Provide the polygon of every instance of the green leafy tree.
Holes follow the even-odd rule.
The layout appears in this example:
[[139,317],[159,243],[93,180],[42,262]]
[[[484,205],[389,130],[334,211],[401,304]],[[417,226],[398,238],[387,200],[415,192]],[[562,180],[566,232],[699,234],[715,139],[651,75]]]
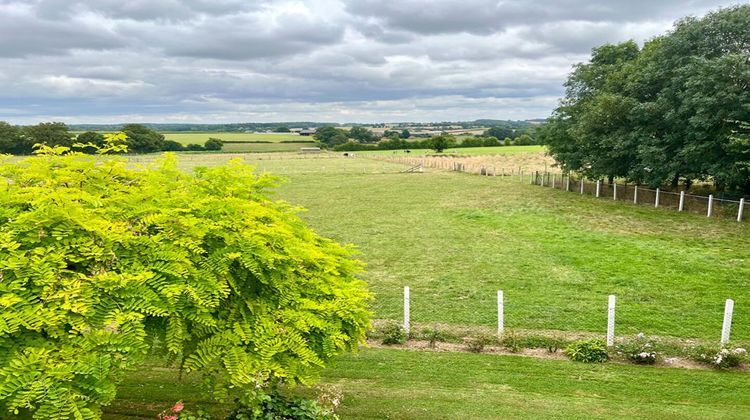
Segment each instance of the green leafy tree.
[[750,4],[719,9],[701,18],[688,18],[678,21],[671,32],[647,42],[641,50],[633,41],[594,48],[590,62],[577,65],[566,83],[566,97],[539,132],[539,138],[563,168],[578,171],[593,177],[622,177],[635,182],[657,186],[668,183],[676,187],[681,180],[688,188],[694,180],[713,181],[719,190],[731,189],[750,193],[750,151],[741,140],[742,122],[750,121],[750,108],[742,105],[750,103],[750,62],[747,57],[750,46]]
[[43,144],[49,146],[59,146],[70,147],[74,142],[74,136],[69,130],[68,126],[61,122],[47,122],[31,126],[22,127],[22,133],[25,138],[27,143],[36,144]]
[[317,129],[313,137],[317,141],[323,146],[328,148],[332,148],[338,145],[346,143],[348,139],[345,131],[331,126],[325,126]]
[[206,142],[203,149],[213,151],[218,151],[222,149],[224,144],[222,140],[217,138],[209,138]]
[[516,136],[515,131],[513,128],[502,126],[493,126],[484,132],[482,136],[486,136],[498,138],[503,138],[508,137],[513,138]]
[[0,153],[5,154],[30,154],[33,150],[33,144],[31,140],[23,136],[21,129],[6,122],[0,120]]
[[[279,180],[269,175],[256,175],[251,167],[238,160],[219,167],[196,169],[192,174],[178,170],[175,157],[168,155],[145,169],[131,170],[124,159],[67,154],[68,148],[45,146],[38,157],[0,164],[0,177],[7,180],[0,201],[0,416],[51,419],[95,419],[101,415],[99,407],[113,400],[122,370],[139,364],[157,341],[188,371],[200,371],[219,398],[238,394],[255,395],[280,383],[310,383],[331,358],[343,352],[356,350],[369,324],[368,291],[356,276],[362,265],[351,258],[352,250],[314,233],[297,216],[298,209],[268,198],[268,192]],[[105,150],[123,150],[109,139]]]
[[141,124],[127,124],[123,126],[121,131],[127,135],[129,151],[137,153],[149,153],[163,150],[164,143],[165,139],[163,135]]
[[363,143],[371,143],[377,140],[372,131],[360,126],[353,126],[347,134],[347,137]]
[[165,140],[162,145],[162,151],[171,151],[169,152],[181,151],[185,150],[185,147],[180,143],[176,141],[170,140]]
[[409,130],[407,129],[403,129],[401,132],[400,137],[403,139],[407,139],[411,137],[411,134]]
[[81,150],[86,153],[94,153],[98,150],[105,145],[105,138],[103,134],[91,131],[87,131],[78,135],[76,138],[76,142],[81,144],[90,145]]
[[288,133],[292,131],[287,127],[285,126],[281,126],[274,128],[274,130],[272,131],[279,133]]
[[436,136],[430,139],[430,148],[436,152],[441,154],[445,150],[455,145],[455,141],[452,136],[446,135],[439,135],[441,136]]

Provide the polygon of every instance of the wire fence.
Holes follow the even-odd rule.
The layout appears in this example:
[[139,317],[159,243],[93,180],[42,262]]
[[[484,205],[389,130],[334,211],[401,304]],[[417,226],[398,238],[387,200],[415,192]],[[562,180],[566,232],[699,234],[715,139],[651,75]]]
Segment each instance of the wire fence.
[[[596,337],[606,338],[609,345],[640,333],[659,338],[660,342],[686,346],[700,344],[721,345],[728,344],[746,346],[750,344],[750,329],[747,322],[750,308],[724,296],[705,297],[700,306],[695,303],[675,301],[643,302],[629,295],[594,294],[577,298],[557,300],[555,304],[529,299],[528,292],[520,289],[489,291],[468,301],[442,301],[443,305],[453,309],[436,309],[432,290],[423,287],[411,288],[407,286],[402,289],[402,303],[393,316],[375,321],[376,328],[385,323],[398,323],[412,338],[423,339],[431,334],[460,339],[483,334],[500,336],[509,335],[543,338],[560,338],[568,341]],[[456,312],[462,312],[474,318],[474,322],[455,323],[449,317]],[[471,312],[466,312],[462,305],[471,304]]]
[[611,200],[629,202],[634,204],[649,205],[659,208],[664,208],[682,212],[687,212],[705,215],[711,217],[745,221],[749,219],[745,210],[745,198],[737,200],[716,197],[712,194],[705,196],[690,194],[685,191],[670,191],[659,188],[654,189],[632,184],[610,183],[599,180],[590,180],[568,174],[535,171],[530,177],[531,184],[549,187]]

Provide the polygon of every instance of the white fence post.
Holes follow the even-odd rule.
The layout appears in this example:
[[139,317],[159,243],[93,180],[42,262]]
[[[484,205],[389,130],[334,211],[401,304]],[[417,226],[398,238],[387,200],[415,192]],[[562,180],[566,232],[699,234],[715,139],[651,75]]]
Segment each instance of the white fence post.
[[570,191],[570,173],[568,173],[566,177],[566,191]]
[[617,201],[617,185],[615,181],[613,184],[613,200]]
[[502,336],[504,329],[504,296],[502,290],[497,290],[497,300],[498,322],[498,336]]
[[712,215],[713,200],[713,196],[711,193],[708,197],[708,202],[707,217],[711,217]]
[[404,314],[403,327],[408,337],[410,330],[410,290],[409,286],[404,286]]
[[597,180],[596,183],[596,197],[599,198],[600,196],[601,185],[601,181],[599,180]]
[[730,336],[732,319],[733,313],[734,301],[731,299],[727,299],[725,303],[725,308],[722,328],[721,339],[721,344],[724,345],[729,342]]
[[658,208],[659,206],[660,190],[657,186],[655,197],[655,208]]
[[616,299],[615,295],[609,295],[608,302],[607,334],[606,340],[608,348],[614,345],[614,340],[615,318],[615,309]]
[[556,183],[556,174],[553,173],[552,176],[552,187],[554,190]]
[[634,187],[634,204],[637,204],[638,202],[638,187],[636,184]]
[[680,211],[680,212],[684,210],[685,196],[685,191],[681,191],[680,193],[679,206],[678,211]]
[[743,198],[740,199],[740,200],[738,212],[737,221],[740,222],[742,221],[744,210],[745,199]]
[[584,193],[584,178],[581,178],[580,181],[580,194],[583,195]]

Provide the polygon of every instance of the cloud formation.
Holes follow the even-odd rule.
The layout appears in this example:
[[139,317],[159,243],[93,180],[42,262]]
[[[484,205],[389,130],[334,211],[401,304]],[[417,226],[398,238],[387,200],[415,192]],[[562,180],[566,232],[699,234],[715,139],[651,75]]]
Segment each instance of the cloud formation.
[[478,118],[520,119],[546,117],[562,93],[562,83],[573,64],[585,60],[593,46],[630,39],[642,42],[669,29],[674,21],[686,15],[700,15],[733,2],[692,0],[610,2],[575,0],[355,0],[265,1],[223,0],[0,0],[0,119],[25,124],[54,119],[70,122],[224,122],[300,120],[353,122],[466,120]]

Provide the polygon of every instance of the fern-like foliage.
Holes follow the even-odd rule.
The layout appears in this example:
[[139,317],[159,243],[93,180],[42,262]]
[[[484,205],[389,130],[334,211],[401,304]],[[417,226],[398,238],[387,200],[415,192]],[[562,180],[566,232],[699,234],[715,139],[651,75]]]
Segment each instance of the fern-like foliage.
[[275,177],[255,174],[251,167],[238,160],[215,168],[199,168],[191,174],[178,170],[176,158],[168,155],[151,166],[130,169],[122,158],[95,157],[46,149],[44,154],[15,163],[0,163],[0,325],[0,417],[27,415],[42,419],[94,419],[100,416],[99,407],[113,400],[119,375],[147,355],[150,344],[158,340],[186,369],[201,371],[215,387],[216,395],[227,395],[229,388],[255,388],[275,381],[309,383],[324,364],[339,353],[356,349],[369,325],[368,290],[356,277],[361,265],[351,257],[352,251],[314,233],[297,216],[295,207],[267,198],[267,190],[279,182]]

